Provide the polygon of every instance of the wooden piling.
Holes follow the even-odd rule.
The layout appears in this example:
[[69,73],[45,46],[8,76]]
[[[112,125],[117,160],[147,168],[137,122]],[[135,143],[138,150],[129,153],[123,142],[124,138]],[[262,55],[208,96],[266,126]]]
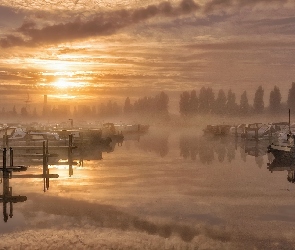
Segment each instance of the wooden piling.
[[14,166],[13,165],[13,150],[10,146],[10,167]]
[[69,176],[72,176],[73,174],[73,167],[72,163],[73,159],[72,154],[73,138],[73,134],[69,134],[69,143],[68,154],[69,170]]
[[288,119],[289,127],[289,134],[291,134],[291,127],[290,114],[290,107],[289,110],[289,121]]
[[3,148],[3,178],[7,178],[9,176],[7,176],[6,161],[6,148]]

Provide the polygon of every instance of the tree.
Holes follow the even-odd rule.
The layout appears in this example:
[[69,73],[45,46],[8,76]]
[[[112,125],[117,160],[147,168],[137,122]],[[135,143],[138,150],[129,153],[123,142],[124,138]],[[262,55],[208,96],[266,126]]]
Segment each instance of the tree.
[[12,115],[17,115],[16,107],[14,106],[13,105]]
[[179,110],[181,115],[186,116],[189,114],[189,107],[190,97],[189,92],[186,91],[184,92],[180,95],[179,108]]
[[167,94],[162,91],[159,95],[156,96],[155,101],[156,110],[154,110],[158,113],[164,114],[168,114],[168,110],[169,98]]
[[214,105],[215,97],[214,98],[214,93],[212,89],[212,88],[207,87],[209,88],[202,87],[200,91],[199,98],[199,112],[204,113],[208,113],[213,109]]
[[199,101],[195,90],[192,90],[190,94],[189,105],[189,114],[193,115],[197,114],[198,110]]
[[289,109],[290,109],[292,113],[295,113],[295,82],[292,82],[292,85],[290,89],[289,88],[288,97],[287,104]]
[[226,110],[226,104],[227,100],[225,92],[221,89],[220,89],[218,93],[218,95],[215,102],[214,108],[214,112],[217,114],[224,114]]
[[264,110],[264,102],[263,98],[264,96],[264,91],[262,87],[263,86],[259,86],[255,93],[254,101],[253,106],[255,112],[258,113],[262,113]]
[[276,85],[273,90],[270,92],[269,107],[271,113],[278,113],[281,109],[281,99],[282,99],[280,91],[278,87]]
[[228,92],[227,97],[227,101],[226,108],[228,113],[232,115],[236,113],[238,109],[238,106],[236,102],[236,97],[235,93],[233,93],[231,89]]
[[28,116],[28,113],[26,107],[22,107],[20,112],[21,114],[21,116],[26,117]]
[[244,91],[241,96],[240,103],[240,113],[243,114],[248,114],[249,110],[250,110],[250,106],[248,102],[247,92],[245,91]]
[[215,96],[212,88],[208,87],[207,90],[207,99],[209,110],[210,113],[213,110],[215,101]]
[[125,114],[130,114],[132,111],[132,105],[129,97],[127,97],[124,104],[123,111]]

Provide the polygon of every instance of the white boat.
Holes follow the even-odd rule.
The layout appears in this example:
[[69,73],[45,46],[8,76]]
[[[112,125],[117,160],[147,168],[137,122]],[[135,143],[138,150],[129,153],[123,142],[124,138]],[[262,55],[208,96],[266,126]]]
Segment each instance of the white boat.
[[295,123],[292,124],[292,125],[284,127],[281,131],[277,131],[276,134],[275,134],[279,142],[284,142],[288,141],[288,140],[292,134],[295,135]]
[[149,125],[137,124],[114,124],[114,128],[116,132],[117,133],[122,134],[139,133],[146,133],[149,129]]
[[10,135],[8,135],[8,140],[13,141],[28,141],[47,140],[52,140],[56,141],[60,140],[58,133],[49,131],[36,131],[28,130],[27,132],[26,128],[19,127],[15,127]]
[[240,125],[230,127],[229,132],[230,135],[242,136],[240,135],[243,134],[245,131],[246,124],[238,124]]
[[273,135],[271,134],[274,132],[272,128],[271,124],[255,123],[251,123],[253,124],[246,124],[244,128],[244,131],[245,132],[241,133],[241,137],[247,139],[261,139],[268,138]]

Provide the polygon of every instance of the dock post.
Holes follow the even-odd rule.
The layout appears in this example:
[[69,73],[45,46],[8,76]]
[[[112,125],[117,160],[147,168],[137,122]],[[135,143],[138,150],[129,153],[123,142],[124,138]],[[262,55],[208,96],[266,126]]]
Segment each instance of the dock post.
[[69,170],[69,176],[72,176],[73,174],[72,158],[72,154],[73,138],[73,134],[69,134],[69,143],[68,154]]
[[50,179],[49,174],[48,162],[49,160],[49,147],[48,138],[46,141],[46,171],[47,169],[46,174],[46,187],[48,191],[49,188],[49,177]]
[[48,157],[47,153],[48,151],[48,144],[46,144],[46,141],[43,141],[43,178],[44,190],[43,190],[44,192],[49,189],[49,179],[48,162]]
[[80,142],[79,155],[80,159],[79,160],[79,165],[83,167],[84,150],[84,139],[83,132],[80,132],[79,137],[80,135]]
[[6,148],[3,148],[3,178],[7,178],[6,163]]
[[10,167],[13,167],[13,150],[10,146]]
[[7,149],[8,145],[8,139],[7,130],[6,130],[4,135],[3,136],[3,148],[6,147]]

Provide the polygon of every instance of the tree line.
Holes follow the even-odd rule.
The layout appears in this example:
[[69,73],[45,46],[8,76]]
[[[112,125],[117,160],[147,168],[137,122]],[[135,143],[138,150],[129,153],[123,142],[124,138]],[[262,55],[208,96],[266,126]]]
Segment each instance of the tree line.
[[[295,113],[295,82],[293,82],[288,93],[288,98],[286,102],[282,102],[282,97],[279,87],[275,86],[271,91],[269,97],[269,105],[267,108],[264,103],[264,90],[261,85],[256,89],[252,106],[249,102],[248,95],[246,90],[241,94],[239,103],[237,102],[236,95],[231,89],[226,92],[221,89],[215,94],[212,88],[208,87],[202,87],[198,92],[195,90],[181,92],[179,100],[179,112],[181,116],[191,116],[199,114],[234,115],[246,115],[255,113],[260,114],[267,112],[274,114],[282,112],[285,112],[286,108],[290,108],[292,113]],[[153,117],[168,117],[169,113],[169,96],[163,91],[154,96],[147,96],[136,99],[133,103],[128,96],[122,106],[115,101],[110,100],[106,103],[91,106],[85,105],[74,106],[72,111],[69,106],[62,105],[50,107],[46,107],[41,114],[38,114],[35,107],[31,112],[26,107],[22,107],[19,113],[14,105],[12,111],[6,111],[4,107],[0,112],[2,118],[20,117],[33,119],[45,117],[48,118],[64,118],[64,117],[97,119],[133,115]]]
[[239,103],[236,100],[236,94],[230,89],[227,93],[222,89],[219,90],[216,97],[211,87],[201,87],[198,96],[196,90],[186,91],[182,92],[180,96],[179,107],[179,111],[182,116],[188,116],[198,114],[211,114],[226,115],[224,114],[233,115],[247,115],[251,113],[261,114],[265,112],[276,114],[281,112],[288,107],[295,114],[295,82],[293,82],[291,88],[289,89],[287,103],[283,103],[281,93],[279,87],[275,86],[271,91],[269,97],[269,105],[267,108],[264,103],[264,90],[261,85],[256,90],[253,101],[253,105],[249,105],[248,95],[246,89],[241,95]]
[[54,119],[63,119],[69,117],[79,119],[104,119],[118,117],[122,115],[133,115],[159,117],[168,116],[169,112],[168,110],[169,98],[167,94],[163,91],[154,96],[147,96],[137,99],[132,103],[130,98],[127,97],[123,105],[120,105],[115,101],[110,100],[105,103],[101,103],[97,105],[79,105],[71,107],[67,105],[50,106],[50,105],[43,106],[43,110],[39,113],[37,112],[36,107],[32,110],[27,106],[21,107],[19,111],[14,104],[13,109],[7,112],[4,107],[0,111],[0,115],[2,119],[15,119],[22,118],[34,120],[39,118]]

